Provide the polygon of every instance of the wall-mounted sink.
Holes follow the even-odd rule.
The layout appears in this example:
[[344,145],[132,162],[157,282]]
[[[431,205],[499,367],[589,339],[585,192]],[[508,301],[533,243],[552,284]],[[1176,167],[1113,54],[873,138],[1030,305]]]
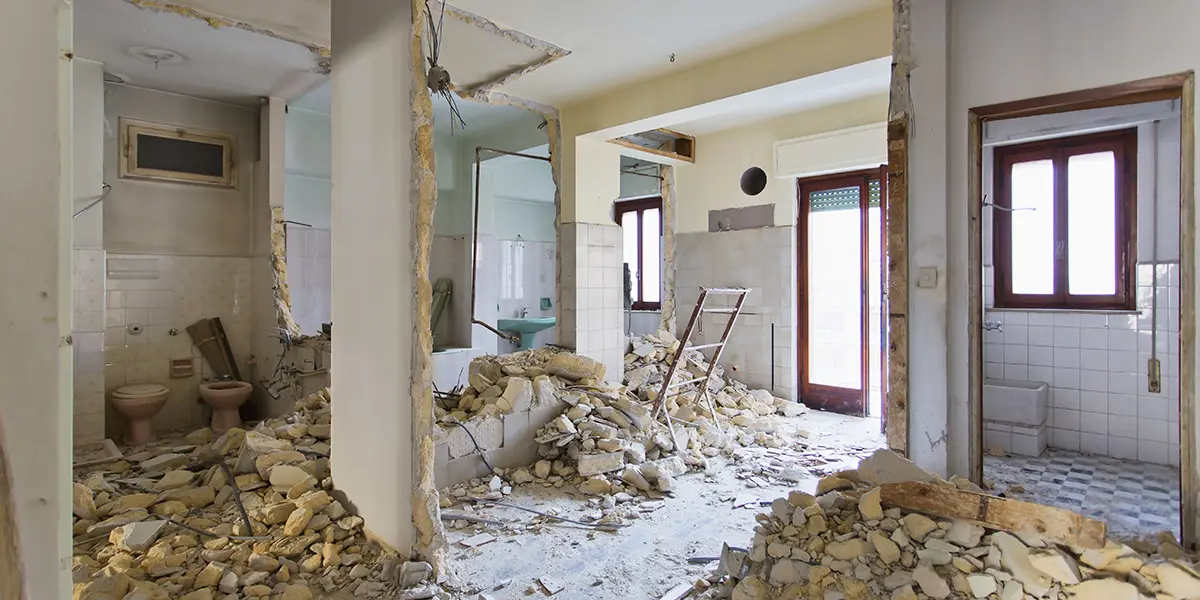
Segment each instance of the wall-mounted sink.
[[554,326],[556,322],[556,317],[541,317],[537,318],[499,319],[497,325],[499,330],[520,334],[520,348],[524,350],[533,348],[534,341],[536,333]]

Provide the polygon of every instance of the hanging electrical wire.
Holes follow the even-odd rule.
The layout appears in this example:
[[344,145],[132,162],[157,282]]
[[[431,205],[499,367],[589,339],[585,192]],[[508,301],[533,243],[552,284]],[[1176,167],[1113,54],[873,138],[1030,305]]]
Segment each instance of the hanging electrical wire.
[[427,75],[427,85],[434,94],[443,98],[447,103],[451,117],[451,135],[457,127],[465,130],[466,124],[456,103],[455,94],[452,89],[451,77],[446,69],[439,64],[440,54],[440,49],[443,39],[443,31],[445,8],[446,4],[443,0],[436,24],[428,0],[426,0],[426,14],[429,31],[429,46],[427,59],[430,65]]

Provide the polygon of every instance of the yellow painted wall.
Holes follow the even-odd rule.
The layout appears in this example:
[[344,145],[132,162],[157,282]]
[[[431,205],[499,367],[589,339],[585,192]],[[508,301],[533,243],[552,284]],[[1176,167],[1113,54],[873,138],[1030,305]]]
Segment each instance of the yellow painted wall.
[[[708,211],[713,210],[767,204],[775,204],[775,226],[793,225],[795,221],[796,178],[775,178],[773,148],[775,142],[886,121],[888,108],[888,96],[883,94],[827,107],[793,114],[746,126],[697,137],[697,163],[676,168],[677,204],[676,232],[681,233],[708,231]],[[739,184],[742,173],[751,166],[760,166],[769,177],[766,189],[757,196],[748,196],[740,190]]]

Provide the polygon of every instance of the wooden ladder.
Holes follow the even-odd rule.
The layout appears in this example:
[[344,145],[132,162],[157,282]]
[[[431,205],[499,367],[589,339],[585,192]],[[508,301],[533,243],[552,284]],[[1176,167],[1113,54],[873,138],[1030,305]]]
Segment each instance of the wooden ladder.
[[[696,304],[683,333],[679,340],[679,344],[656,399],[652,413],[652,420],[657,420],[659,412],[664,410],[669,390],[693,383],[703,382],[699,394],[706,401],[714,422],[720,432],[725,433],[717,418],[717,412],[708,387],[708,382],[718,362],[750,288],[712,288],[700,287],[700,293]],[[724,329],[719,342],[689,347],[688,342],[702,313],[729,314],[729,320]],[[715,348],[705,376],[680,382],[672,382],[677,369],[688,360],[685,355],[686,350],[702,350],[709,348]],[[733,308],[705,308],[704,305],[709,295],[723,295],[738,296]],[[668,413],[665,418],[677,453],[680,448],[671,417]]]

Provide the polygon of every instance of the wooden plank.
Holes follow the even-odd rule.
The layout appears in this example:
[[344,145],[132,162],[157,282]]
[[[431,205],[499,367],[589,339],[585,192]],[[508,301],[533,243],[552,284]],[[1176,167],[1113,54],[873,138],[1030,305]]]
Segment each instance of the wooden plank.
[[967,271],[968,291],[968,415],[970,431],[968,451],[970,463],[969,479],[977,485],[983,485],[983,454],[982,379],[983,373],[982,318],[983,312],[982,249],[982,121],[975,113],[969,113],[967,178],[968,190],[967,212],[969,221],[972,225],[968,230],[968,267]]
[[1085,548],[1102,548],[1106,542],[1107,527],[1104,522],[1088,518],[1068,510],[1032,503],[961,490],[955,487],[919,482],[906,482],[880,485],[880,500],[884,506],[901,508],[935,517],[967,521],[994,530],[1031,532],[1056,543]]

